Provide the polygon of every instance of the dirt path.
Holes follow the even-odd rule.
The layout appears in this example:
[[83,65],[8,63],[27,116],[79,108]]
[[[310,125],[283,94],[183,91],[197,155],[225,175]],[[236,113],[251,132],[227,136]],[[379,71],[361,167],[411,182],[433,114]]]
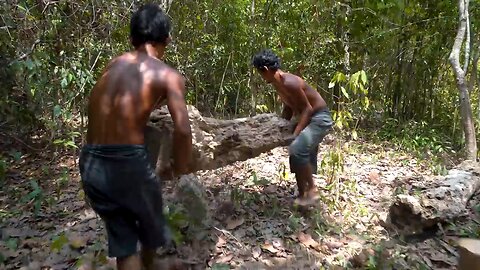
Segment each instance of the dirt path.
[[[334,150],[334,145],[321,145],[319,160],[323,157],[326,171],[315,178],[323,198],[318,208],[300,212],[291,206],[291,198],[295,193],[295,181],[288,168],[288,155],[285,148],[277,148],[254,159],[236,163],[218,170],[197,173],[208,195],[209,213],[205,228],[195,227],[181,211],[181,207],[172,195],[174,189],[172,181],[164,184],[165,200],[170,212],[170,221],[178,235],[184,234],[185,243],[178,247],[179,255],[195,269],[261,269],[351,269],[355,266],[360,269],[456,269],[456,249],[452,245],[458,236],[477,236],[479,232],[477,206],[468,212],[470,223],[458,221],[431,235],[427,239],[399,237],[382,227],[398,177],[432,173],[428,162],[388,147],[362,142],[351,142],[345,149],[344,169],[331,185],[327,185],[328,170],[333,164],[328,156],[329,150]],[[92,261],[101,269],[114,269],[114,261],[106,256],[106,241],[102,221],[85,205],[79,183],[78,171],[72,157],[59,157],[47,152],[35,157],[10,152],[8,156],[9,172],[0,193],[1,240],[0,245],[0,269],[92,269]],[[479,205],[473,199],[471,205]]]

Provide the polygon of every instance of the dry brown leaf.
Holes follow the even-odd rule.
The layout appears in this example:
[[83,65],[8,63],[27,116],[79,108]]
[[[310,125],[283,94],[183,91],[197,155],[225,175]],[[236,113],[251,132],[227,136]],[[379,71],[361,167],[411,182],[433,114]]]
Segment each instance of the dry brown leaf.
[[218,248],[223,247],[226,243],[226,241],[223,237],[219,236],[217,241],[216,246]]
[[79,249],[85,246],[87,241],[86,240],[86,239],[78,235],[72,235],[69,240],[69,242],[70,246],[74,249]]
[[283,249],[283,243],[281,239],[273,239],[272,242],[273,246],[278,249]]
[[252,250],[252,255],[254,259],[258,259],[260,256],[262,252],[261,253],[261,248],[257,247],[254,247]]
[[264,250],[268,251],[274,254],[276,254],[278,251],[272,244],[267,242],[268,243],[264,243],[261,248]]
[[378,183],[380,179],[380,175],[378,171],[374,170],[375,171],[371,171],[368,176],[370,180],[371,181],[373,182],[371,183]]
[[300,242],[307,247],[314,247],[318,245],[318,244],[311,236],[311,235],[300,232],[297,237]]
[[91,219],[88,223],[88,227],[92,229],[92,230],[96,230],[97,228],[97,220],[95,219]]
[[233,254],[227,254],[229,255],[220,256],[220,257],[216,259],[216,263],[221,264],[225,264],[229,262],[233,259]]
[[344,245],[343,243],[336,241],[328,241],[330,242],[326,242],[325,245],[330,249],[337,249],[343,247]]
[[227,220],[227,224],[226,228],[229,230],[232,230],[242,225],[244,222],[245,221],[243,217],[241,217],[237,219],[232,219],[228,218]]
[[350,261],[354,267],[363,267],[368,261],[370,257],[375,255],[375,251],[373,249],[369,248],[365,249],[364,249],[358,254],[353,256],[350,260]]
[[267,187],[263,190],[267,193],[275,193],[277,190],[277,186],[275,185],[271,185]]
[[430,256],[430,260],[436,262],[442,262],[449,265],[454,266],[456,265],[455,259],[453,259],[446,254],[442,252],[432,252],[434,253]]

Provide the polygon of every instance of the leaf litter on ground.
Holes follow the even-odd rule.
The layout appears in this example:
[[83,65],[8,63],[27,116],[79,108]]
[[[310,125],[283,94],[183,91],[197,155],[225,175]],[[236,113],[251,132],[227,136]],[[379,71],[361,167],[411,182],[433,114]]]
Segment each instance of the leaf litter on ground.
[[[289,173],[287,148],[277,148],[250,160],[235,163],[216,170],[199,172],[198,176],[209,192],[210,212],[215,213],[206,232],[209,237],[196,243],[188,238],[178,246],[179,256],[190,262],[200,263],[208,261],[211,269],[227,269],[231,268],[256,269],[270,267],[293,269],[317,268],[321,266],[333,268],[348,265],[363,268],[370,260],[377,260],[381,251],[385,261],[394,261],[399,270],[423,263],[432,268],[441,267],[452,270],[456,260],[455,248],[447,235],[435,236],[445,244],[441,245],[434,241],[427,241],[413,244],[395,243],[382,247],[382,240],[390,238],[380,222],[385,219],[396,179],[421,174],[427,175],[433,173],[413,156],[388,146],[358,141],[356,147],[345,155],[345,169],[339,176],[339,181],[333,189],[324,189],[327,180],[321,173],[314,178],[323,199],[315,209],[304,216],[289,205],[290,199],[296,192],[294,175]],[[106,257],[106,238],[103,223],[84,202],[79,182],[78,170],[73,167],[73,157],[64,154],[55,164],[51,162],[53,155],[42,153],[43,156],[22,156],[23,162],[17,162],[10,169],[8,183],[0,192],[1,204],[2,238],[0,244],[0,263],[6,269],[36,266],[58,268],[89,269],[92,262],[105,266],[114,266],[112,259]],[[32,190],[30,179],[36,179],[44,194],[41,204],[41,218],[35,218],[33,205],[23,206],[18,204],[18,199],[28,195]],[[58,201],[45,199],[56,197],[58,189],[51,180],[61,176],[65,168],[69,169],[69,182],[61,188]],[[175,203],[173,183],[165,183],[165,203]],[[460,222],[446,229],[447,233],[462,235],[462,229],[473,225]],[[334,146],[320,144],[319,160]],[[405,257],[397,254],[411,254]]]

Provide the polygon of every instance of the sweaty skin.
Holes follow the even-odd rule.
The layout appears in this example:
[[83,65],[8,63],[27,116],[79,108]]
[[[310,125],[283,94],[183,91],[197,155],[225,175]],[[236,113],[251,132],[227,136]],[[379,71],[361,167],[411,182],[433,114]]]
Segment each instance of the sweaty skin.
[[309,85],[301,78],[292,74],[280,71],[275,74],[274,78],[271,82],[279,95],[284,105],[282,115],[285,119],[290,120],[294,114],[299,116],[299,121],[295,129],[294,134],[296,136],[307,126],[313,113],[319,110],[326,108],[327,104],[320,94]]
[[174,143],[176,150],[174,154],[174,171],[180,173],[187,170],[188,155],[191,151],[191,140],[190,125],[184,97],[185,86],[183,77],[175,70],[169,67],[157,58],[140,49],[133,52],[126,53],[112,60],[107,67],[91,92],[88,109],[88,123],[87,144],[144,144],[144,130],[152,110],[158,105],[166,101],[174,123]]

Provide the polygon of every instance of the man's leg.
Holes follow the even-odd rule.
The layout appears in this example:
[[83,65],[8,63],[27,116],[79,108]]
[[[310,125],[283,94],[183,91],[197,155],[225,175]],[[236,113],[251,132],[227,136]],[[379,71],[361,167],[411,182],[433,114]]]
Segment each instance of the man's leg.
[[312,174],[317,174],[318,172],[317,160],[318,150],[318,148],[319,148],[318,143],[314,148],[312,152],[310,154],[310,163],[312,167]]
[[143,266],[144,266],[146,270],[151,270],[155,269],[154,264],[155,266],[154,261],[156,253],[155,250],[146,248],[142,248],[141,255]]
[[291,170],[295,175],[299,192],[299,196],[294,203],[302,205],[313,203],[312,199],[315,199],[316,191],[313,180],[312,171],[313,173],[311,158],[312,160],[312,152],[313,140],[311,127],[307,126],[292,143],[289,148]]
[[133,255],[121,258],[117,258],[117,269],[120,270],[141,270],[142,268],[142,264],[140,258],[141,257],[137,254]]

